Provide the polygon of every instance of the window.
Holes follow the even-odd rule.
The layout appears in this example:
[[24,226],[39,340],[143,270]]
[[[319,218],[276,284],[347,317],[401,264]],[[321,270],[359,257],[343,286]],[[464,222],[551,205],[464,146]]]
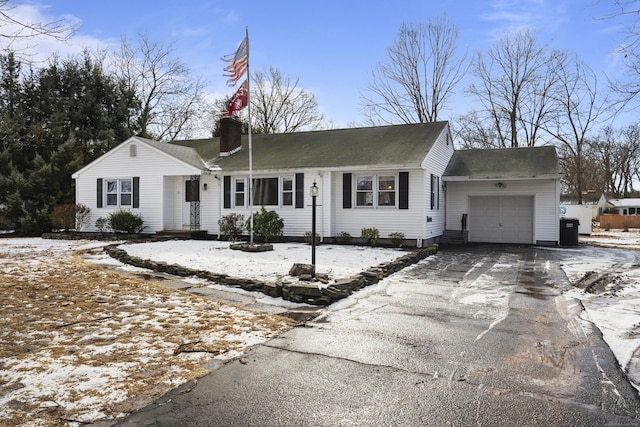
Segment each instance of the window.
[[395,192],[396,188],[395,181],[395,176],[380,176],[378,179],[378,206],[395,206]]
[[227,176],[223,177],[224,208],[229,209],[233,207],[246,207],[249,203],[251,194],[253,198],[253,205],[258,206],[277,206],[303,208],[304,194],[304,174],[301,173],[294,176],[284,176],[261,178],[253,178],[251,188],[249,188],[249,179],[246,177],[236,177]]
[[130,179],[124,179],[120,180],[106,180],[106,194],[107,206],[131,206],[132,204],[133,193],[132,180]]
[[200,201],[199,196],[200,190],[199,192],[199,188],[200,180],[186,180],[185,183],[185,202],[196,202]]
[[435,175],[431,174],[430,186],[431,188],[430,201],[431,210],[439,210],[440,206],[439,204],[440,194],[439,188],[440,186],[440,177]]
[[282,206],[293,206],[293,179],[288,177],[282,177]]
[[279,197],[278,190],[278,184],[279,178],[258,178],[253,180],[253,204],[260,206],[276,206],[279,204],[278,197]]
[[245,196],[246,192],[245,187],[245,179],[235,179],[234,190],[234,202],[236,207],[241,207],[245,206]]
[[356,176],[356,206],[373,206],[373,176],[369,175],[370,176]]
[[635,215],[636,213],[636,208],[629,208],[629,215]]
[[372,207],[376,206],[380,207],[387,206],[396,206],[397,178],[395,175],[364,175],[362,176],[356,176],[356,206],[360,206],[364,207],[368,206]]

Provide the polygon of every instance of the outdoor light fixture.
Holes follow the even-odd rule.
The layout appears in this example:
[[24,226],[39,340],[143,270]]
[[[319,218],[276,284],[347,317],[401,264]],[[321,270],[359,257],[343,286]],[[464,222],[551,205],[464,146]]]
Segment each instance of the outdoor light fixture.
[[207,189],[207,183],[204,183],[203,186],[203,190],[206,191]]
[[315,277],[315,260],[316,238],[316,199],[319,193],[319,188],[314,180],[313,184],[310,188],[310,192],[312,199],[312,228],[311,233],[312,255],[311,261],[313,268],[313,273]]

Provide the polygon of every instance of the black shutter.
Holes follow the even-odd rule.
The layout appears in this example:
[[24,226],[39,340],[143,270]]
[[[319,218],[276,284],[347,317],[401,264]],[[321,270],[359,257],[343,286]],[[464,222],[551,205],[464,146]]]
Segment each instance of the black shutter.
[[97,188],[96,186],[97,194],[97,198],[96,207],[98,208],[102,208],[103,206],[103,179],[98,177],[97,182]]
[[138,177],[133,177],[133,208],[139,208],[140,203],[139,196],[139,186],[140,178]]
[[223,188],[224,198],[224,208],[229,209],[227,208],[231,208],[231,177],[229,176],[224,176],[223,178],[223,182],[224,190]]
[[352,173],[343,173],[343,208],[352,208]]
[[408,188],[409,186],[409,172],[399,172],[399,209],[409,209],[409,202],[408,198],[409,192]]
[[304,173],[295,173],[295,208],[304,208]]

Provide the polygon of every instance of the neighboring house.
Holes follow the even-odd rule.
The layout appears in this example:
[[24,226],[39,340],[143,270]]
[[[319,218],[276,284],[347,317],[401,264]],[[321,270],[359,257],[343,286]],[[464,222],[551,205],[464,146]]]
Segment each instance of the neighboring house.
[[[323,239],[337,237],[342,231],[359,238],[362,227],[377,227],[382,238],[401,231],[409,241],[418,245],[438,240],[450,223],[458,222],[462,213],[468,213],[473,222],[478,197],[489,192],[477,191],[478,186],[489,185],[500,195],[532,197],[536,200],[525,203],[517,214],[525,218],[535,218],[535,229],[526,241],[522,236],[516,240],[528,243],[558,240],[558,207],[557,158],[553,149],[531,150],[532,176],[519,176],[499,161],[489,163],[502,166],[492,178],[460,184],[454,176],[442,177],[454,153],[448,122],[303,132],[290,134],[261,134],[252,136],[252,164],[254,213],[262,206],[277,213],[284,220],[284,236],[300,237],[311,230],[311,187],[315,181],[320,191],[317,200],[317,232]],[[231,212],[249,217],[249,160],[248,137],[241,135],[240,122],[226,118],[221,122],[221,138],[160,143],[137,137],[132,137],[74,174],[76,182],[76,202],[90,206],[92,217],[84,230],[96,232],[95,221],[119,209],[130,209],[144,217],[147,232],[182,230],[203,230],[212,235],[219,235],[218,220]],[[445,200],[445,183],[447,192],[463,198],[464,188],[468,188],[472,206]],[[479,150],[487,158],[494,158],[499,151]],[[541,179],[549,171],[548,161],[556,166],[555,173]],[[506,189],[495,188],[497,182],[506,183]],[[547,202],[555,203],[553,209],[542,208]],[[508,236],[502,234],[497,241],[509,241]],[[544,156],[543,162],[536,160],[536,152]],[[488,229],[483,240],[492,241]],[[475,231],[470,236],[474,241],[479,235]],[[518,171],[523,165],[513,165]]]
[[556,151],[554,147],[541,147],[482,150],[464,150],[456,151],[445,172],[443,178],[446,188],[447,212],[446,221],[448,230],[468,230],[468,242],[481,242],[541,244],[557,244],[559,233],[560,170]]
[[602,215],[604,213],[611,213],[621,215],[640,215],[640,198],[609,199],[603,194],[598,202],[598,215]]

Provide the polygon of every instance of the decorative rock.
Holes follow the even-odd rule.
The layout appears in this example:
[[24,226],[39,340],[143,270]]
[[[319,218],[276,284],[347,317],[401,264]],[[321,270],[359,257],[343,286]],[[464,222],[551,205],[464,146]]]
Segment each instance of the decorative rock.
[[258,252],[273,251],[273,244],[259,244],[239,243],[236,244],[231,244],[229,249],[236,250],[240,250],[246,252]]
[[314,265],[310,264],[300,263],[294,263],[289,272],[289,275],[297,277],[303,275],[308,275],[315,276],[315,269]]
[[[160,272],[166,272],[179,276],[195,276],[208,280],[253,291],[259,291],[274,297],[279,297],[294,302],[316,305],[327,305],[346,297],[365,286],[371,285],[405,267],[415,263],[437,252],[438,246],[434,245],[414,251],[404,255],[391,262],[382,263],[375,267],[370,268],[353,277],[341,279],[326,287],[320,287],[316,284],[310,283],[265,283],[258,280],[235,277],[199,270],[191,269],[175,264],[169,265],[165,262],[156,262],[129,256],[125,250],[119,248],[120,243],[106,246],[104,249],[106,253],[122,262]],[[290,271],[290,275],[297,276],[301,279],[312,280],[314,276],[313,265],[307,264],[294,264]],[[256,251],[273,250],[273,245],[249,245],[243,242],[244,246]],[[318,274],[314,277],[324,284],[329,284],[329,277],[325,274]]]
[[262,289],[262,292],[269,296],[276,298],[281,297],[282,297],[282,284],[275,283],[269,282],[270,283],[265,283]]

